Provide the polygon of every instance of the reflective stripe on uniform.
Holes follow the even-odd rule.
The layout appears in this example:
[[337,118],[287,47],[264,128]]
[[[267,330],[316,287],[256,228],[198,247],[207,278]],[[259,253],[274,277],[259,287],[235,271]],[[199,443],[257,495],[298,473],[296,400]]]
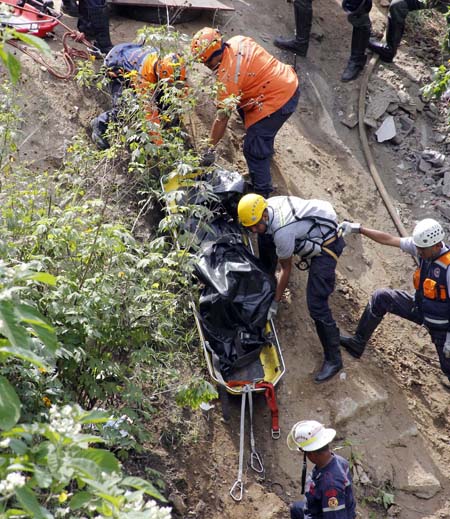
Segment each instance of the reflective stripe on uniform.
[[242,47],[243,43],[244,42],[240,41],[238,46],[237,53],[237,58],[235,71],[234,82],[237,83],[239,78],[241,65],[242,55]]
[[436,259],[434,262],[445,269],[450,266],[450,251],[447,251]]
[[346,508],[345,504],[340,505],[335,507],[329,507],[323,508],[322,512],[333,512],[344,509]]
[[433,319],[428,317],[424,317],[424,320],[430,322],[434,324],[444,324],[449,323],[449,320],[447,319],[442,320],[440,319]]

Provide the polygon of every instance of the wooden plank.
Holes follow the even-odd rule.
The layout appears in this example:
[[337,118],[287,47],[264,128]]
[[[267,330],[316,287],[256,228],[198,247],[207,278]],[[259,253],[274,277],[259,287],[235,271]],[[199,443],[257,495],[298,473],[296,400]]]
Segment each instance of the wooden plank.
[[166,7],[173,8],[197,9],[210,10],[234,11],[234,7],[228,6],[218,0],[107,0],[112,4],[134,5],[138,6],[165,9]]

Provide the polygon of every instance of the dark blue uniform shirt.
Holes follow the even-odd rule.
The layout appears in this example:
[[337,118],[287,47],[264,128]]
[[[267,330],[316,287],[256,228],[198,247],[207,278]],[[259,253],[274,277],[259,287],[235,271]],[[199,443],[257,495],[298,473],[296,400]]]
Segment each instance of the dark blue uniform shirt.
[[332,460],[324,467],[320,469],[315,467],[307,480],[306,487],[307,510],[305,510],[305,517],[313,519],[354,519],[356,515],[355,509],[356,505],[353,494],[351,476],[348,461],[339,455],[333,454]]

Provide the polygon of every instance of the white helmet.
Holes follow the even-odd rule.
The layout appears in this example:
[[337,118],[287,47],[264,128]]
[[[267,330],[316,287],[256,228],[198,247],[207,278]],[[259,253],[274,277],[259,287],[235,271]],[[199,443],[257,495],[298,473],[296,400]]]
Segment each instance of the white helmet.
[[304,420],[296,423],[292,428],[287,438],[287,445],[290,450],[300,450],[308,452],[312,451],[316,451],[327,445],[332,441],[336,434],[335,430],[330,428],[326,428],[319,422],[312,420]]
[[416,246],[422,248],[430,247],[442,241],[445,235],[442,227],[439,222],[431,218],[427,218],[418,222],[414,229],[413,234],[413,241]]

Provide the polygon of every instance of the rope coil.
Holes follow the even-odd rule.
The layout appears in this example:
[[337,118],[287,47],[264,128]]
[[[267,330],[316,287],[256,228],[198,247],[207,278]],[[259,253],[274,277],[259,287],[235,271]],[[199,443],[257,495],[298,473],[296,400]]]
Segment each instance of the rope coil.
[[[45,16],[45,20],[37,20],[32,23],[47,23],[50,19],[63,27],[66,31],[62,38],[63,48],[61,52],[65,65],[65,70],[61,71],[57,70],[43,58],[39,52],[17,42],[17,40],[7,40],[6,43],[27,55],[37,63],[42,66],[53,76],[59,79],[66,80],[74,76],[76,69],[75,59],[91,59],[93,55],[100,55],[100,51],[87,39],[83,33],[72,29],[60,20],[62,15],[60,13],[50,14],[47,12],[42,14]],[[69,45],[69,39],[86,47],[90,50],[77,49]],[[18,8],[25,12],[36,14],[36,9],[25,5]]]

